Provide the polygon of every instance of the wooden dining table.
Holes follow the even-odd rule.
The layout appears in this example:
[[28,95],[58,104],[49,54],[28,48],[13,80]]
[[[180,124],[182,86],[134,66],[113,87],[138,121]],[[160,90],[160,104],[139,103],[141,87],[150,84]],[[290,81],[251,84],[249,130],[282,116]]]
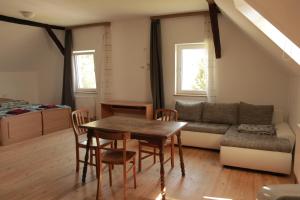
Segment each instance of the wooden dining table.
[[[160,171],[161,193],[162,199],[166,198],[165,178],[164,163],[164,147],[167,139],[174,135],[178,136],[177,137],[177,143],[179,150],[180,164],[182,176],[185,176],[185,170],[183,156],[181,141],[181,129],[188,124],[185,122],[167,122],[156,120],[150,120],[137,118],[118,116],[112,116],[107,118],[87,123],[80,126],[82,128],[87,128],[87,145],[91,142],[95,131],[107,131],[112,133],[115,132],[131,132],[131,139],[145,140],[153,144],[156,144],[159,148]],[[85,183],[89,154],[89,150],[90,146],[88,145],[86,147],[85,159],[82,177],[82,182]]]

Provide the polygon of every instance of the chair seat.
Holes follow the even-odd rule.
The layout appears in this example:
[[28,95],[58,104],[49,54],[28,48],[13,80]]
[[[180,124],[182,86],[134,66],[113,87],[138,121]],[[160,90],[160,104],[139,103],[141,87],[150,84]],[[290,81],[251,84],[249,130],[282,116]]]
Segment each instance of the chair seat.
[[[110,144],[114,141],[110,140],[101,139],[100,142],[100,146],[102,147]],[[92,138],[92,144],[90,146],[91,148],[95,148],[97,147],[97,143],[96,138]],[[86,147],[87,143],[87,139],[79,142],[79,147]]]
[[[103,163],[118,164],[123,164],[123,152],[121,151],[111,151],[109,150],[104,153],[103,153],[102,157],[102,161]],[[126,161],[130,160],[135,157],[136,153],[137,152],[130,151],[126,151]]]

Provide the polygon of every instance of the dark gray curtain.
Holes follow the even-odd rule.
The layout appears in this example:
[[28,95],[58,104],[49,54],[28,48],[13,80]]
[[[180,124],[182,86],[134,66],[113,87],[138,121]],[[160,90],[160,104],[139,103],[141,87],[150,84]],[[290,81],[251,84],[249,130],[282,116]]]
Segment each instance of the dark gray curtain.
[[72,53],[73,43],[72,34],[72,30],[66,30],[65,33],[65,47],[64,64],[63,83],[62,100],[62,104],[70,106],[72,109],[73,111],[75,108],[75,101],[73,87],[73,83],[72,64]]
[[154,110],[155,110],[159,108],[164,108],[164,95],[163,74],[162,64],[161,41],[161,34],[160,21],[161,20],[157,19],[151,21],[151,28],[150,49],[150,71],[151,89],[152,93],[153,105]]

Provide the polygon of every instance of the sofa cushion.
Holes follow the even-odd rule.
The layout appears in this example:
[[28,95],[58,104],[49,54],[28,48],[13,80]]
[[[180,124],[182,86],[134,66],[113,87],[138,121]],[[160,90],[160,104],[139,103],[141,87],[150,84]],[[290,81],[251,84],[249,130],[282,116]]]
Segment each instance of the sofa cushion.
[[272,124],[272,120],[274,107],[273,105],[254,105],[241,102],[239,108],[239,123],[242,124],[261,124],[265,125]]
[[175,108],[178,112],[179,121],[180,120],[185,121],[196,121],[200,122],[201,121],[202,109],[202,103],[200,102],[194,102],[180,101],[176,101]]
[[221,134],[225,134],[226,132],[230,127],[230,125],[224,124],[205,123],[202,122],[189,122],[188,125],[183,128],[183,130],[189,131],[202,132],[208,133]]
[[221,146],[227,146],[243,148],[255,149],[260,150],[273,151],[290,153],[292,151],[292,147],[288,139],[283,138],[279,138],[275,136],[266,135],[254,134],[244,133],[238,132],[238,127],[236,126],[232,126],[226,133],[223,138],[221,142]]
[[231,124],[237,124],[238,120],[238,104],[234,103],[227,104],[225,103],[204,103],[203,108],[202,121],[205,122],[212,123]]

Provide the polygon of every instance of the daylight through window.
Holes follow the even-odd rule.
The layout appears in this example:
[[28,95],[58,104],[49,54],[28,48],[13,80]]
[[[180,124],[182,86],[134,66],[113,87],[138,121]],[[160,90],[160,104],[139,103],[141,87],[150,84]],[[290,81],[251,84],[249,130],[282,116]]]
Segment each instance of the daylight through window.
[[206,46],[204,43],[194,43],[192,44],[176,44],[175,48],[176,50],[176,94],[205,95],[207,90],[208,76],[208,54]]
[[94,61],[94,55],[95,51],[91,50],[87,50],[89,51],[80,51],[76,52],[76,51],[73,52],[74,62],[75,81],[76,91],[79,92],[95,92],[96,90],[95,66]]

